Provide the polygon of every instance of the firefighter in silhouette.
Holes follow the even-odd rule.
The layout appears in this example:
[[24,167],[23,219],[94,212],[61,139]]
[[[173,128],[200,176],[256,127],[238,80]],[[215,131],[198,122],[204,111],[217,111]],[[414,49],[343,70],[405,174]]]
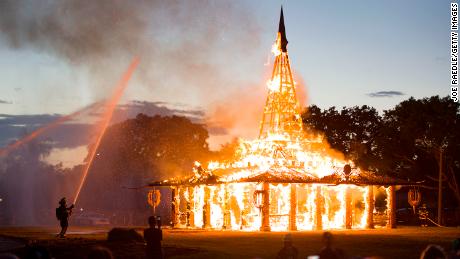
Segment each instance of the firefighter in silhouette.
[[60,222],[61,230],[59,234],[57,236],[62,238],[64,237],[68,227],[68,220],[71,214],[74,207],[73,203],[70,207],[67,207],[66,200],[64,196],[59,202],[60,206],[56,209],[56,216],[57,218]]
[[419,209],[418,213],[422,228],[423,227],[427,227],[428,225],[428,219],[429,213],[427,209],[426,204],[423,204]]

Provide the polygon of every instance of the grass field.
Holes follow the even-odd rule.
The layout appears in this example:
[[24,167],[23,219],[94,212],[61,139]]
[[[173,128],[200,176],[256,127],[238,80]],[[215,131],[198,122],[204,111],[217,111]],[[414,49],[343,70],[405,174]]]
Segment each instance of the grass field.
[[[179,230],[163,229],[163,245],[167,258],[274,258],[283,243],[283,238],[286,232],[273,232],[269,233],[255,232],[223,231]],[[433,243],[438,244],[449,251],[452,240],[460,237],[460,228],[439,228],[401,227],[396,229],[354,230],[343,230],[331,231],[335,239],[335,245],[345,251],[348,256],[374,256],[384,258],[417,258],[426,245]],[[46,247],[55,258],[84,258],[91,247],[98,245],[109,247],[117,258],[143,258],[144,250],[144,243],[110,243],[106,241],[108,228],[70,227],[68,237],[64,239],[54,238],[58,228],[42,227],[2,227],[0,231],[0,244],[0,249],[12,251],[19,255],[23,252],[24,248],[19,247],[27,242]],[[297,232],[291,232],[294,242],[299,251],[299,258],[305,258],[309,255],[317,254],[321,247],[321,239],[322,231]]]

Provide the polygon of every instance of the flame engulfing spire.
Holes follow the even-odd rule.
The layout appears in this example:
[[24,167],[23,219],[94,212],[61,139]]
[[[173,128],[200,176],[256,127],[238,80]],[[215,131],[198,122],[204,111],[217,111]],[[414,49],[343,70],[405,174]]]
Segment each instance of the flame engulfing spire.
[[288,41],[286,37],[285,27],[284,22],[283,8],[281,7],[280,19],[279,24],[279,28],[278,30],[279,36],[281,40],[280,45],[282,53],[283,52],[287,52],[287,47]]
[[[351,162],[343,159],[342,155],[330,149],[322,137],[303,131],[299,104],[296,97],[296,89],[286,48],[287,44],[283,13],[281,9],[279,29],[272,51],[275,57],[271,77],[267,84],[268,92],[261,122],[259,138],[255,140],[241,140],[233,158],[225,161],[210,162],[205,170],[198,162],[194,169],[194,175],[181,180],[173,179],[159,182],[151,186],[160,186],[169,185],[173,186],[172,219],[176,227],[201,227],[205,228],[245,230],[291,230],[324,229],[354,227],[363,228],[368,219],[373,219],[372,188],[348,185],[350,177],[357,179],[360,171],[347,165],[346,175],[342,173],[344,165]],[[366,203],[365,207],[351,205],[356,204]],[[192,215],[186,218],[179,215]],[[336,185],[343,182],[347,185]]]
[[297,99],[295,85],[292,74],[288,55],[286,47],[288,42],[286,38],[284,20],[283,9],[281,9],[281,13],[279,26],[279,30],[277,34],[277,38],[272,48],[275,58],[273,70],[271,78],[267,83],[268,89],[268,94],[263,113],[260,129],[259,138],[262,139],[274,134],[279,135],[283,135],[292,140],[299,138],[303,135],[302,123],[300,113],[300,106]]

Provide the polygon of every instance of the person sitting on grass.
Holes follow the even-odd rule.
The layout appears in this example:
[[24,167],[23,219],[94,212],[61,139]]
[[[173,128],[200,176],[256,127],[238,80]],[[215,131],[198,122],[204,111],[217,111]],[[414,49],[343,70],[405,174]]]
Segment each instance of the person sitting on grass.
[[443,248],[438,245],[431,244],[427,246],[421,254],[420,257],[420,259],[445,259],[447,258]]
[[283,248],[279,251],[276,258],[279,259],[297,259],[298,257],[298,252],[297,248],[293,246],[292,234],[286,234],[284,238],[284,244]]
[[332,246],[332,234],[329,232],[324,232],[322,240],[324,245],[322,249],[319,254],[319,258],[322,259],[339,259],[346,258],[346,257],[343,251]]
[[149,228],[145,229],[144,232],[144,240],[145,240],[147,244],[146,249],[146,258],[151,259],[155,258],[156,259],[162,259],[163,257],[162,249],[161,244],[162,237],[161,222],[159,218],[157,223],[157,221],[155,216],[151,216],[148,218]]

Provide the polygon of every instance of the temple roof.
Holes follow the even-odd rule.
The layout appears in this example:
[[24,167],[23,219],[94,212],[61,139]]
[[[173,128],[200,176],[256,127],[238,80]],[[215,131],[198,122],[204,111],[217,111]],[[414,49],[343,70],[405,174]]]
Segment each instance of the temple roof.
[[[216,173],[225,173],[222,175],[217,175],[210,172],[206,172],[202,174],[181,178],[172,178],[167,180],[150,182],[147,186],[178,186],[213,185],[233,183],[249,183],[247,182],[260,183],[264,182],[273,183],[294,183],[317,184],[326,184],[331,185],[350,184],[363,186],[374,185],[384,186],[397,185],[417,185],[421,182],[413,182],[386,176],[379,176],[369,172],[359,171],[359,174],[355,172],[346,177],[341,173],[337,171],[330,175],[319,177],[308,173],[301,169],[295,168],[289,168],[275,168],[257,172],[252,172],[249,176],[244,176],[244,173],[241,169],[220,169],[213,172]],[[243,176],[239,177],[228,177],[238,175],[240,172]]]

